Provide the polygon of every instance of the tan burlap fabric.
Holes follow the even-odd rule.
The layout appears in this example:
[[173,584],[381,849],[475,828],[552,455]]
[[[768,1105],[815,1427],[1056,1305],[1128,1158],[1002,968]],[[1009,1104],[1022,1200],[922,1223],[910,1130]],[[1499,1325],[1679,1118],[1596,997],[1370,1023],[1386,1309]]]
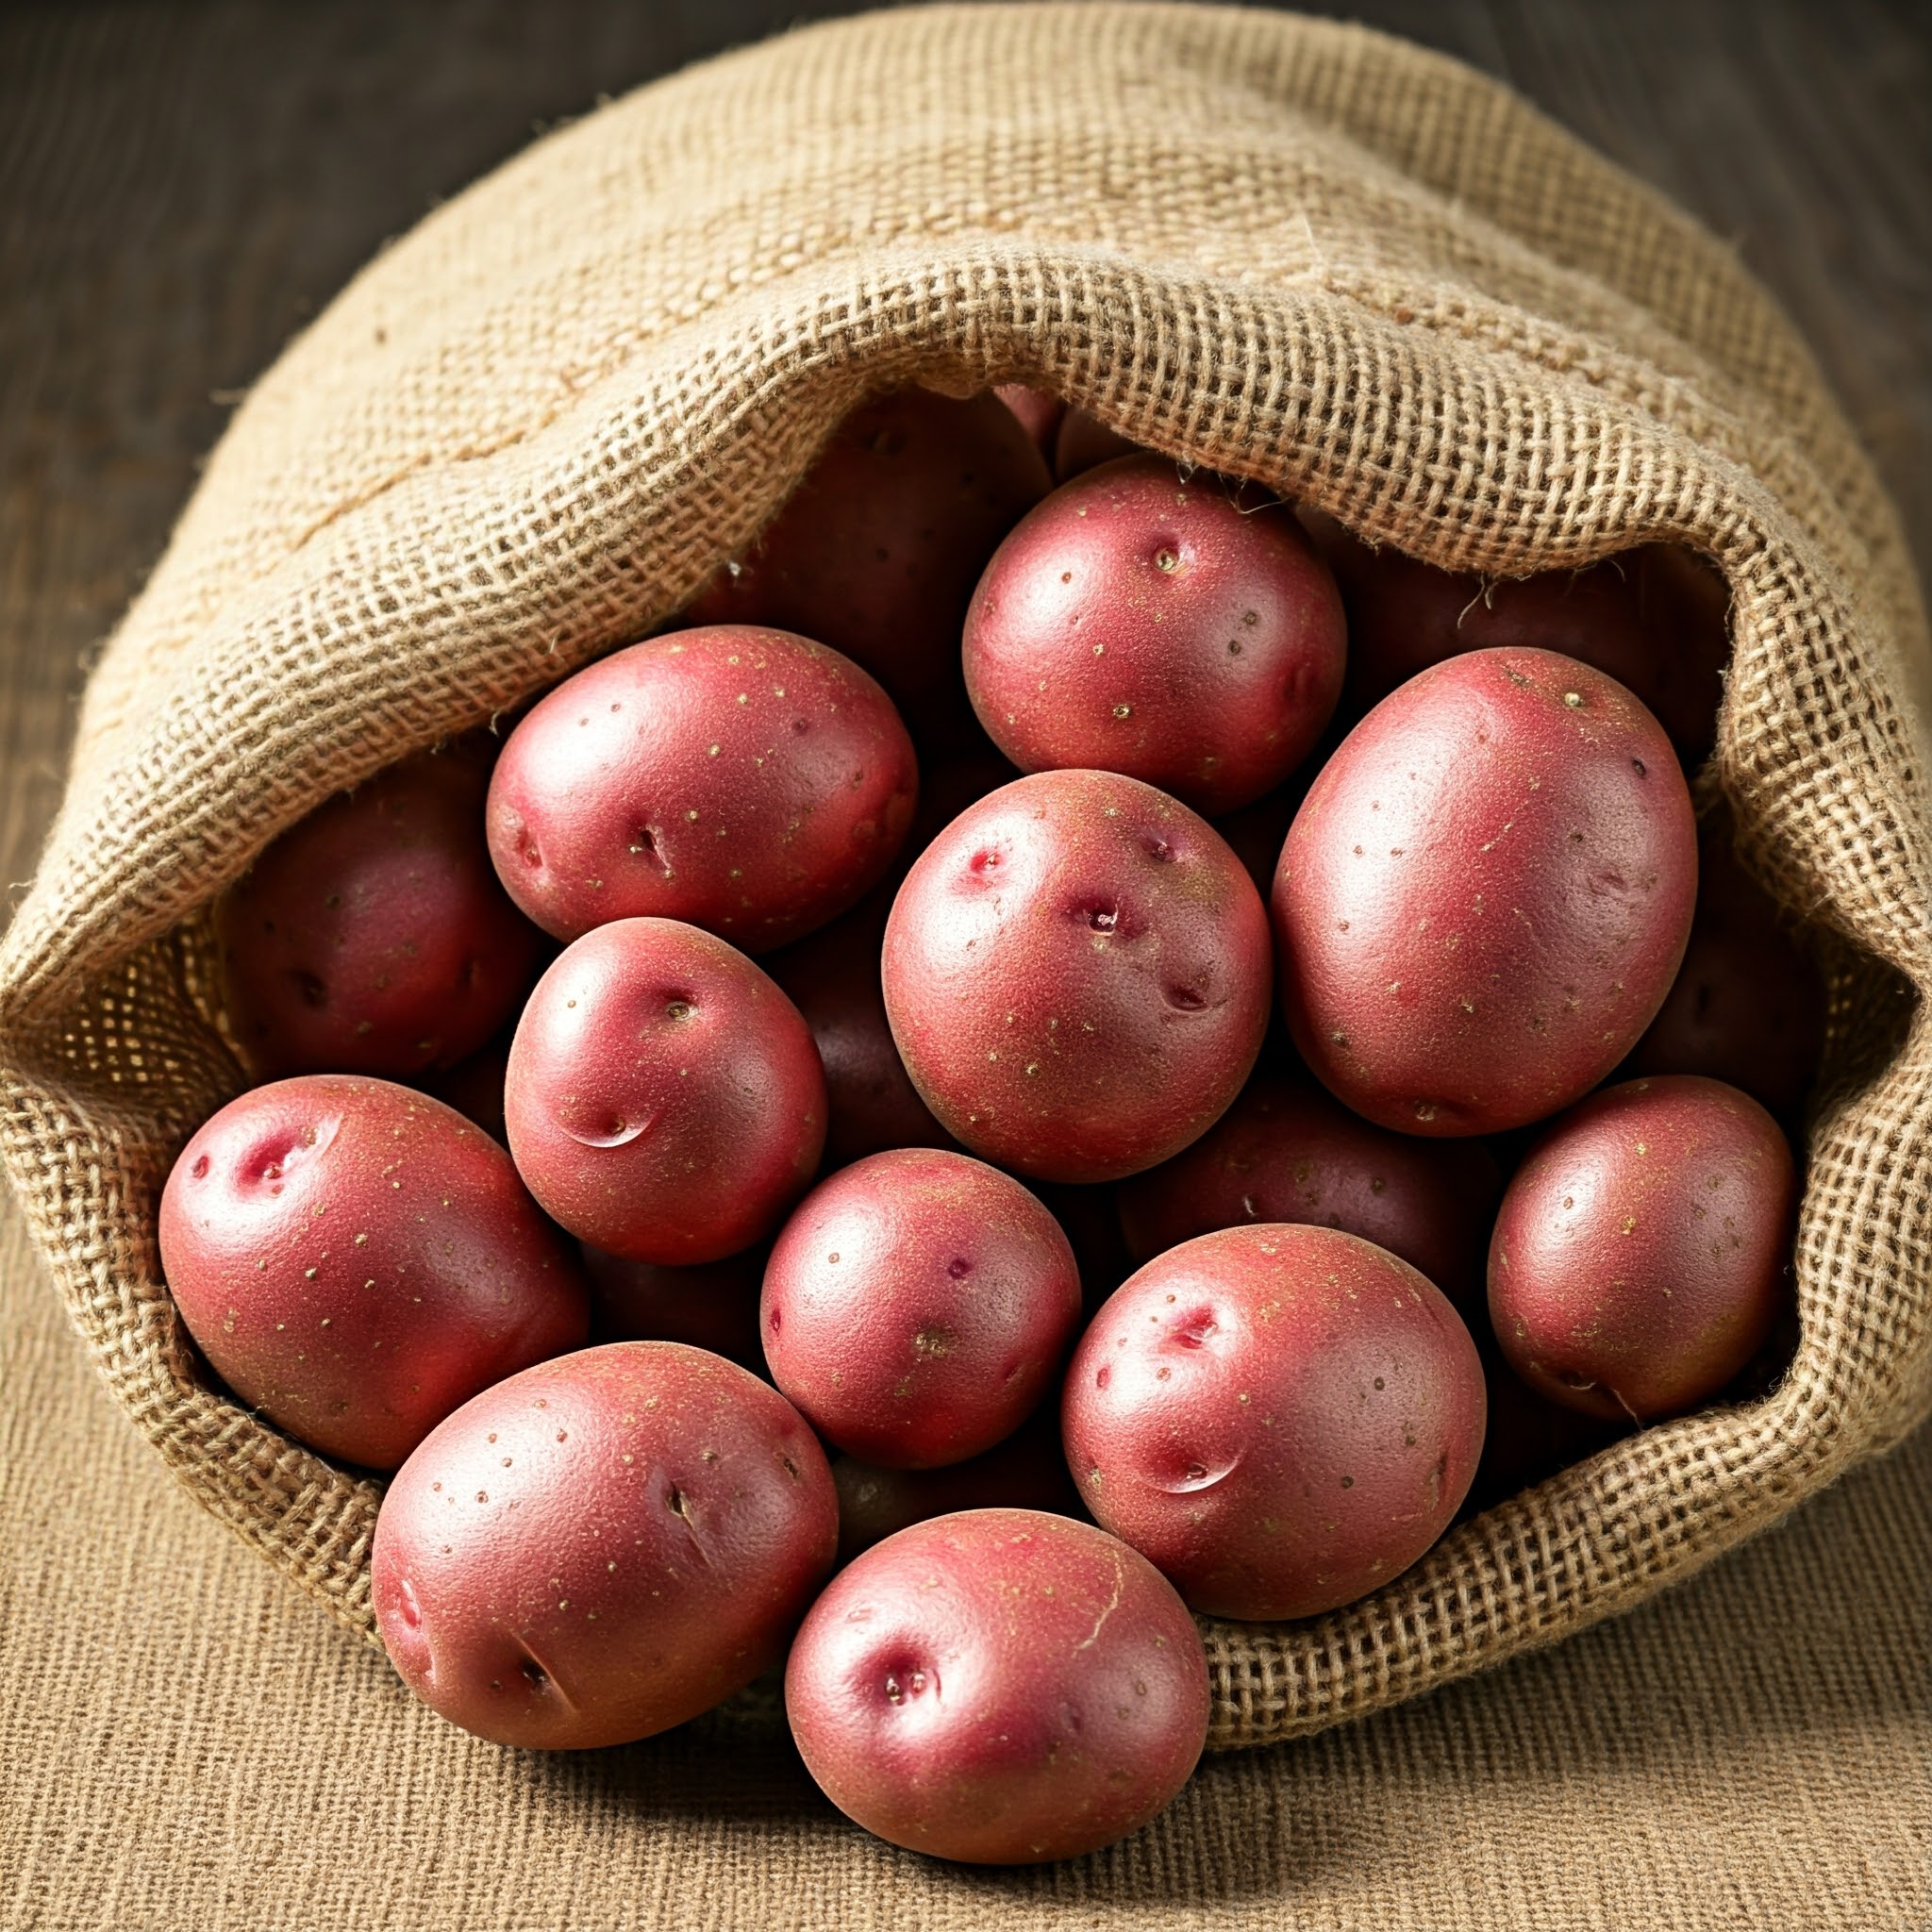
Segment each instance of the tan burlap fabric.
[[156,1262],[153,1208],[172,1153],[239,1081],[209,1007],[203,914],[266,841],[344,783],[493,714],[662,618],[776,505],[839,414],[869,389],[919,379],[961,391],[1008,375],[1043,381],[1163,450],[1261,477],[1432,560],[1507,573],[1580,561],[1662,536],[1708,551],[1731,579],[1736,655],[1709,789],[1729,800],[1752,863],[1816,928],[1836,997],[1798,1243],[1802,1340],[1790,1373],[1761,1403],[1652,1429],[1457,1532],[1377,1597],[1304,1627],[1211,1629],[1218,1745],[1317,1730],[1626,1608],[1774,1520],[1927,1410],[1932,1049],[1915,994],[1932,980],[1932,855],[1918,754],[1925,623],[1894,518],[1802,347],[1725,250],[1489,81],[1377,36],[1285,18],[1183,7],[927,9],[809,31],[650,88],[540,143],[376,260],[259,384],[94,675],[53,842],[0,956],[8,1159],[36,1241],[116,1397],[201,1502],[347,1624],[370,1630],[366,1557],[379,1497],[199,1385]]

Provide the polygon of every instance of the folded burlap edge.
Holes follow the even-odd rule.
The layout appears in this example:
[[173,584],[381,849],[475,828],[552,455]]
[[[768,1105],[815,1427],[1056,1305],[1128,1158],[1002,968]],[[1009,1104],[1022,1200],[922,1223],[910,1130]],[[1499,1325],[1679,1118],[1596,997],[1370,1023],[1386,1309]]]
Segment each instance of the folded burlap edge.
[[[1044,381],[1154,448],[1273,483],[1431,561],[1505,571],[1587,560],[1647,541],[1679,539],[1711,554],[1733,584],[1736,653],[1711,781],[1739,819],[1746,860],[1823,930],[1835,1007],[1797,1244],[1801,1340],[1791,1370],[1763,1401],[1650,1428],[1454,1531],[1411,1572],[1364,1602],[1300,1626],[1208,1625],[1218,1746],[1266,1741],[1368,1711],[1628,1607],[1757,1531],[1926,1414],[1932,1055],[1924,1011],[1932,867],[1915,737],[1898,667],[1924,641],[1911,593],[1858,581],[1874,558],[1835,512],[1837,476],[1784,445],[1761,468],[1811,482],[1804,519],[1750,467],[1687,436],[1671,411],[1714,420],[1708,400],[1592,364],[1476,339],[1351,275],[1257,291],[1089,254],[954,242],[939,274],[931,252],[881,251],[859,276],[801,291],[782,282],[694,359],[689,331],[673,330],[508,450],[411,473],[333,519],[225,608],[106,769],[84,770],[0,959],[0,1055],[6,1157],[33,1236],[116,1398],[203,1503],[350,1628],[373,1637],[366,1565],[379,1487],[339,1472],[201,1384],[153,1252],[153,1210],[170,1155],[241,1081],[212,1027],[202,911],[273,835],[348,780],[491,716],[665,616],[774,508],[843,409],[867,391],[922,378],[957,391],[1016,375]],[[1496,477],[1440,458],[1468,448],[1543,452],[1541,478]],[[1364,384],[1403,429],[1360,461]],[[347,583],[378,621],[344,639],[328,587]],[[448,589],[466,565],[485,576],[488,624]],[[456,568],[426,580],[413,563],[439,541]],[[1492,118],[1499,89],[1450,68]]]

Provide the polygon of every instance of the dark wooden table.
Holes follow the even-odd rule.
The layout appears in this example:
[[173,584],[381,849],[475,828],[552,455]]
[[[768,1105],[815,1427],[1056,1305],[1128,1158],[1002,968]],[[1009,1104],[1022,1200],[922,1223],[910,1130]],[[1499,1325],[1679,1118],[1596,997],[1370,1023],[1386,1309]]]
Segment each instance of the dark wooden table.
[[[678,64],[827,8],[771,0],[348,0],[331,5],[12,3],[0,11],[0,863],[22,881],[55,805],[75,698],[90,657],[151,563],[233,398],[375,248],[552,122]],[[1812,1874],[1822,1924],[1842,1896],[1896,1900],[1899,1926],[1932,1909],[1932,1661],[1927,1656],[1932,1452],[1924,1437],[1669,1601],[1585,1639],[1625,1708],[1608,1712],[1593,1786],[1548,1796],[1629,1848],[1617,1895],[1576,1901],[1551,1873],[1524,1890],[1534,1848],[1469,1875],[1468,1924],[1744,1924],[1757,1871],[1773,1862]],[[1490,68],[1725,235],[1795,314],[1902,503],[1922,566],[1932,561],[1932,22],[1923,0],[1370,0],[1339,8]],[[208,1619],[241,1617],[273,1671],[325,1641],[311,1615],[208,1529],[205,1574],[158,1576],[125,1524],[92,1533],[59,1517],[58,1459],[84,1452],[124,1463],[130,1517],[175,1524],[186,1508],[154,1460],[117,1424],[0,1206],[0,1277],[9,1290],[0,1344],[0,1484],[12,1492],[0,1567],[0,1924],[145,1926],[158,1872],[199,1924],[261,1924],[236,1847],[275,1807],[249,1754],[214,1761],[194,1743],[212,1707],[272,1692],[192,1661]],[[38,1660],[8,1641],[12,1589],[65,1591],[100,1678],[87,1709],[48,1709],[36,1696]],[[59,1797],[64,1766],[108,1752],[134,1784],[192,1780],[167,1843],[127,1845],[114,1818],[67,1820]],[[491,1889],[486,1853],[414,1837],[421,1886],[391,1891],[423,1923],[522,1924]],[[1359,1744],[1310,1746],[1361,1784],[1362,1832],[1427,1831],[1428,1819],[1379,1818],[1370,1759],[1402,1767],[1400,1714]],[[1541,1794],[1521,1761],[1491,1764],[1498,1804],[1533,1834]],[[1894,1829],[1857,1874],[1839,1848],[1849,1821],[1894,1807]],[[380,1781],[317,1828],[356,1846]],[[1510,1667],[1525,1711],[1565,1653]],[[1242,1923],[1287,1923],[1264,1890]],[[1446,1807],[1461,1788],[1449,1767],[1434,1788]]]

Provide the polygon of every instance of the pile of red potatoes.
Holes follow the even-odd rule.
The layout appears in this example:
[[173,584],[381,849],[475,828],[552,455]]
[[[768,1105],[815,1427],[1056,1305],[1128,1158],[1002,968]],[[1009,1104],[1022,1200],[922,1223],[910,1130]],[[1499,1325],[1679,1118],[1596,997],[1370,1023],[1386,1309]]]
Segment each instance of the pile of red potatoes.
[[1257,1621],[1317,1616],[1397,1577],[1454,1522],[1646,1423],[1766,1387],[1789,1349],[1794,1124],[1822,1040],[1816,974],[1686,784],[1711,746],[1726,651],[1725,590],[1699,558],[1664,547],[1516,582],[1457,576],[1364,543],[1247,482],[1175,467],[1033,391],[949,399],[913,389],[859,408],[756,544],[723,567],[680,622],[566,678],[495,739],[447,744],[331,801],[272,845],[217,909],[229,1023],[255,1084],[195,1133],[166,1183],[158,1231],[168,1284],[213,1376],[280,1428],[343,1463],[391,1473],[373,1556],[380,1633],[410,1690],[455,1724],[502,1744],[575,1749],[641,1739],[704,1712],[780,1661],[796,1746],[835,1805],[892,1842],[959,1860],[1049,1860],[1102,1846],[1148,1821],[1191,1775],[1210,1712],[1197,1613]]

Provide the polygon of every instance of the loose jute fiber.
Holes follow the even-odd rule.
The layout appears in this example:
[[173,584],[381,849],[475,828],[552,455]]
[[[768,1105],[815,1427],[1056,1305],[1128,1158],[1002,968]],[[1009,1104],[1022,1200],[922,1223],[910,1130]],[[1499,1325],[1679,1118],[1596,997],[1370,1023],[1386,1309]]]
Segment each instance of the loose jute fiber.
[[1764,1399],[1648,1429],[1467,1524],[1375,1597],[1305,1625],[1209,1627],[1217,1745],[1260,1743],[1375,1708],[1629,1607],[1774,1520],[1932,1407],[1932,1044],[1919,992],[1932,982],[1932,841],[1921,768],[1926,625],[1896,520],[1801,343],[1724,248],[1491,81],[1379,35],[1276,15],[1178,5],[918,8],[802,32],[646,89],[551,137],[434,215],[364,271],[253,391],[89,687],[62,813],[0,957],[6,1157],[35,1240],[115,1396],[203,1504],[354,1630],[373,1634],[367,1563],[380,1487],[341,1473],[204,1385],[158,1268],[154,1210],[171,1158],[192,1127],[242,1084],[213,1010],[206,911],[268,841],[328,795],[414,749],[480,724],[666,617],[774,508],[856,399],[912,380],[960,392],[1010,377],[1052,387],[1150,446],[1270,483],[1431,562],[1506,575],[1575,564],[1659,539],[1707,552],[1730,580],[1735,656],[1704,799],[1729,808],[1747,863],[1811,928],[1833,994],[1798,1240],[1799,1345],[1790,1371]]

